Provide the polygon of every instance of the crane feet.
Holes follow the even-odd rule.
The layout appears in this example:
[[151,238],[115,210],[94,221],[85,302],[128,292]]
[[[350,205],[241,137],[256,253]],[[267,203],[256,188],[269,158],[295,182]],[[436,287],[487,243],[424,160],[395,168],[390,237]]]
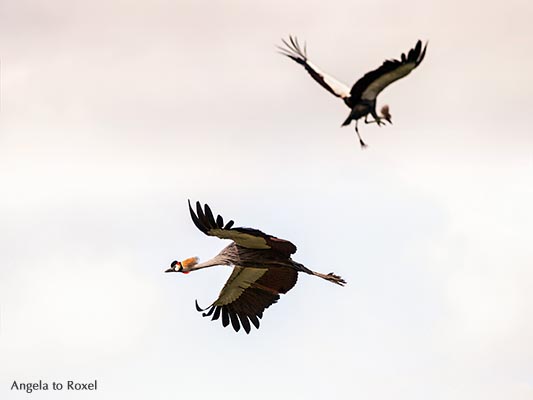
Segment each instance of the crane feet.
[[339,276],[334,274],[334,273],[330,273],[326,275],[326,279],[331,282],[332,282],[341,286],[344,286],[346,283],[346,281],[342,278]]
[[380,128],[382,125],[386,125],[379,116],[376,120],[375,118],[375,121]]
[[334,273],[325,274],[317,273],[313,273],[316,275],[324,279],[336,284],[343,286],[346,284],[346,281],[342,278],[339,276],[334,274]]

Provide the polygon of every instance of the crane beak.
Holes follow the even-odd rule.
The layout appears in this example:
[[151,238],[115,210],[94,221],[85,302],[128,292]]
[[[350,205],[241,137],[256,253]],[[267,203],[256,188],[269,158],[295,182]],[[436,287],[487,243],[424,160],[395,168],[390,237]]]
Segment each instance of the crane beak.
[[170,268],[164,271],[165,273],[174,272],[180,272],[184,274],[188,274],[191,272],[189,271],[182,271],[176,270],[172,268]]

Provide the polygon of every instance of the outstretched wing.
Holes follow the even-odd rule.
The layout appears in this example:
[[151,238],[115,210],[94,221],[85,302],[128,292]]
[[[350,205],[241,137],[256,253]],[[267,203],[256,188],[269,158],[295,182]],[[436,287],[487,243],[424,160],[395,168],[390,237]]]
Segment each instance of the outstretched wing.
[[422,43],[419,39],[414,48],[409,51],[407,56],[403,52],[400,60],[395,59],[391,60],[387,60],[377,69],[367,73],[354,84],[351,90],[351,100],[354,104],[361,100],[368,100],[373,101],[382,90],[393,82],[406,76],[421,63],[425,56],[427,44],[422,48]]
[[230,221],[224,225],[223,218],[219,215],[215,218],[209,206],[206,203],[203,211],[200,202],[196,202],[196,214],[193,209],[189,200],[190,213],[195,226],[206,235],[215,236],[222,239],[230,239],[240,246],[252,249],[271,249],[280,253],[288,257],[297,251],[296,246],[291,242],[266,234],[259,230],[251,228],[239,227],[233,227],[234,222]]
[[280,53],[290,58],[296,62],[304,66],[304,67],[314,80],[331,93],[336,96],[344,99],[350,96],[349,87],[323,72],[315,65],[308,60],[306,50],[306,46],[302,49],[296,37],[289,36],[289,42],[283,39],[282,40],[285,47],[278,46]]
[[281,294],[285,294],[296,284],[298,271],[287,267],[277,267],[268,269],[243,267],[235,266],[233,271],[220,293],[218,299],[206,309],[201,309],[196,301],[196,308],[205,317],[212,316],[211,320],[216,320],[222,317],[222,323],[225,328],[230,322],[235,331],[239,331],[242,326],[246,333],[250,332],[251,327],[250,323],[259,328],[259,321],[262,317],[264,310],[279,300]]

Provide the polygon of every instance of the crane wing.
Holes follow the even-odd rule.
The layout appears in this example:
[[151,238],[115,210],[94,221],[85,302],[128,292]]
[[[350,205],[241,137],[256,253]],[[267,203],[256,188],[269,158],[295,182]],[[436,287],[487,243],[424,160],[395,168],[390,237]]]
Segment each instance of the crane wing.
[[259,329],[259,321],[262,317],[264,310],[279,300],[280,294],[284,294],[294,287],[297,281],[297,271],[289,267],[259,268],[254,268],[235,266],[232,273],[220,293],[218,299],[206,309],[201,309],[196,301],[196,308],[205,317],[212,315],[212,320],[216,320],[222,317],[222,323],[225,328],[230,322],[235,331],[239,331],[241,326],[248,334],[251,328],[250,322]]
[[323,72],[315,65],[308,60],[306,50],[306,46],[302,49],[298,42],[297,38],[289,36],[289,42],[283,39],[282,40],[285,47],[278,47],[280,53],[288,57],[304,67],[314,80],[331,93],[336,96],[344,99],[350,96],[349,87]]
[[427,44],[422,48],[422,43],[419,39],[414,48],[409,51],[407,56],[403,52],[400,60],[395,59],[391,60],[387,60],[377,69],[367,73],[354,84],[351,90],[351,100],[354,104],[361,100],[368,100],[373,101],[382,90],[395,81],[401,79],[407,75],[421,63],[425,56]]
[[222,239],[229,239],[234,241],[237,245],[252,249],[271,249],[280,253],[288,257],[296,252],[296,246],[291,242],[266,234],[259,230],[251,228],[241,227],[233,227],[234,222],[230,221],[224,225],[223,218],[219,215],[215,218],[209,206],[206,203],[203,211],[200,202],[196,202],[196,214],[193,209],[189,200],[189,209],[193,222],[198,229],[207,235],[211,236],[215,236]]

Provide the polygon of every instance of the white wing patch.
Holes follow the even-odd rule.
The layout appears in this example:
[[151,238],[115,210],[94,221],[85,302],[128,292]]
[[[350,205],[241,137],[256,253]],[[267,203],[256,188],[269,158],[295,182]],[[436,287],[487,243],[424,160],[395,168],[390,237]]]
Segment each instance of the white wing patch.
[[392,71],[381,76],[370,84],[362,93],[361,98],[365,100],[374,100],[381,91],[390,84],[399,79],[409,74],[412,70],[416,68],[416,64],[414,62],[410,62],[402,65]]
[[344,99],[350,96],[350,88],[341,82],[331,76],[326,74],[317,66],[308,60],[306,60],[306,65],[310,68],[322,78],[324,82],[331,88],[335,95]]
[[244,268],[236,266],[222,290],[217,301],[213,304],[216,306],[221,306],[229,304],[233,302],[248,288],[265,274],[269,270],[258,268]]
[[210,229],[208,233],[220,238],[225,239],[229,239],[244,247],[256,249],[270,249],[271,247],[269,246],[264,238],[241,232],[234,230],[214,229]]

